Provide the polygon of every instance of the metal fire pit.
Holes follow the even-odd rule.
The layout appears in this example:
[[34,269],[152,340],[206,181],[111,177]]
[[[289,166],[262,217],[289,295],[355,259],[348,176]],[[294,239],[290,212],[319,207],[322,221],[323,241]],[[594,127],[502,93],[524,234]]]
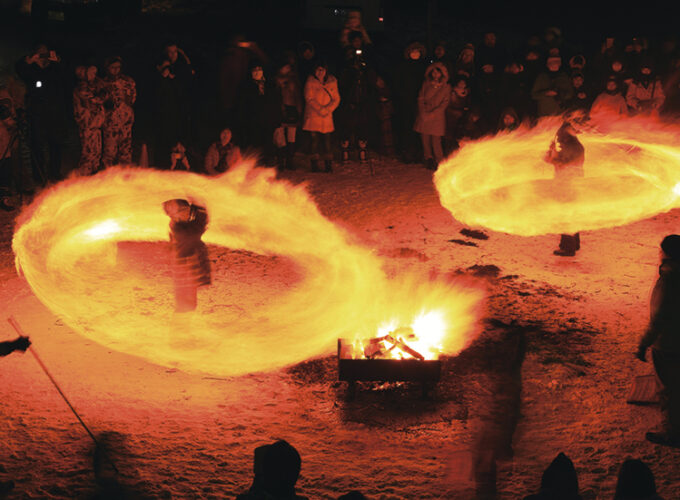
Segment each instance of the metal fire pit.
[[338,342],[338,368],[339,380],[348,382],[348,394],[351,399],[356,394],[356,381],[374,381],[393,382],[397,381],[416,382],[421,384],[423,397],[427,397],[430,389],[439,381],[441,374],[441,360],[401,359],[351,359],[354,348],[352,340],[340,338]]

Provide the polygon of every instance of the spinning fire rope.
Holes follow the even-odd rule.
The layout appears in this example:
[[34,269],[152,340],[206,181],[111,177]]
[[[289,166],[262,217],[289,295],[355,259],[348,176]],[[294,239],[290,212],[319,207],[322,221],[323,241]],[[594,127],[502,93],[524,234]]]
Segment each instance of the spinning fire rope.
[[561,122],[560,118],[545,118],[533,129],[521,128],[516,131],[465,144],[455,155],[441,164],[435,175],[435,182],[442,204],[458,220],[471,226],[484,227],[497,231],[526,236],[567,233],[624,225],[680,207],[680,126],[662,123],[651,117],[623,118],[600,114],[592,117],[590,123],[578,136],[585,149],[585,177],[574,179],[571,185],[573,197],[565,200],[554,181],[554,168],[543,160],[543,156]]
[[[216,179],[184,172],[164,172],[146,169],[110,169],[93,177],[76,178],[60,183],[42,194],[22,215],[12,243],[17,265],[39,300],[77,332],[114,350],[136,355],[165,366],[175,366],[187,371],[231,375],[277,368],[332,351],[338,337],[370,338],[400,326],[412,328],[415,337],[411,346],[426,359],[434,359],[441,353],[458,353],[473,336],[480,291],[449,283],[425,281],[412,277],[388,280],[381,268],[383,262],[367,248],[354,243],[346,232],[322,216],[304,188],[275,180],[272,169],[254,169],[252,163],[246,162]],[[202,240],[207,244],[266,255],[284,255],[302,268],[302,279],[269,303],[240,314],[225,312],[208,314],[199,310],[185,318],[179,326],[171,306],[172,284],[168,275],[143,273],[117,258],[118,242],[168,242],[168,220],[161,203],[174,198],[194,200],[206,208],[211,220]],[[151,309],[143,309],[134,297],[137,290],[148,290],[167,300],[157,300]],[[214,282],[213,287],[221,298],[234,283]],[[155,264],[153,254],[146,266]]]

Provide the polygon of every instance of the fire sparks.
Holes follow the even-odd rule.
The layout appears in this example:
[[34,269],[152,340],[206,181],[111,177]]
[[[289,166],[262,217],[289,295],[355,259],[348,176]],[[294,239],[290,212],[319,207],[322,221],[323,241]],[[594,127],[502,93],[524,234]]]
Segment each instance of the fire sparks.
[[471,226],[484,227],[497,231],[527,236],[555,233],[570,233],[622,225],[656,215],[680,206],[680,126],[663,123],[652,117],[621,118],[600,114],[592,117],[589,127],[581,131],[579,138],[585,148],[585,177],[573,180],[570,196],[562,196],[560,185],[553,181],[554,167],[543,160],[543,156],[561,122],[561,118],[545,118],[533,129],[524,127],[512,133],[499,135],[466,144],[453,156],[441,164],[435,175],[435,182],[442,203],[456,219]]
[[[388,279],[382,269],[383,262],[374,252],[352,241],[351,235],[321,215],[305,188],[274,179],[274,170],[254,168],[249,161],[215,179],[185,172],[164,172],[147,169],[110,169],[95,176],[66,180],[43,193],[21,215],[12,243],[17,265],[38,298],[78,333],[112,349],[191,372],[233,375],[277,368],[331,352],[338,337],[374,337],[389,317],[396,328],[409,324],[416,338],[403,340],[430,359],[442,352],[455,354],[463,348],[475,332],[476,309],[482,295],[478,290],[454,283],[423,280],[413,276]],[[211,221],[203,238],[214,254],[221,247],[264,255],[284,256],[299,267],[301,278],[271,300],[239,304],[239,283],[217,281],[202,294],[210,294],[213,307],[203,307],[200,295],[197,313],[173,315],[171,278],[163,255],[167,255],[168,219],[160,204],[169,198],[187,198],[206,207]],[[131,261],[120,258],[119,244],[126,242],[156,243],[158,249]]]

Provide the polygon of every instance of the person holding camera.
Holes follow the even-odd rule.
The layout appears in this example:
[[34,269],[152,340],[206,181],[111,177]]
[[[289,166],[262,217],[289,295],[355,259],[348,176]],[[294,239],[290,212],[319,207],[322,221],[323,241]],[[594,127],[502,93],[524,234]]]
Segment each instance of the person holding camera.
[[107,94],[104,102],[105,114],[106,114],[103,131],[103,152],[102,161],[105,168],[117,164],[129,165],[132,161],[132,129],[135,117],[133,108],[137,95],[135,81],[129,76],[122,74],[122,57],[116,56],[107,60],[105,64],[106,74],[103,81],[104,88]]
[[103,104],[106,94],[100,79],[96,77],[97,71],[96,66],[78,66],[75,71],[78,82],[73,92],[73,103],[74,117],[79,129],[81,148],[81,154],[78,167],[80,175],[92,175],[99,169],[102,157],[102,130],[105,120],[105,113]]
[[32,54],[20,59],[16,64],[16,72],[26,85],[27,115],[30,126],[32,148],[35,159],[35,167],[42,179],[56,181],[62,178],[61,167],[62,146],[66,138],[67,124],[67,99],[68,93],[65,86],[61,60],[54,50],[50,50],[46,45],[40,43]]

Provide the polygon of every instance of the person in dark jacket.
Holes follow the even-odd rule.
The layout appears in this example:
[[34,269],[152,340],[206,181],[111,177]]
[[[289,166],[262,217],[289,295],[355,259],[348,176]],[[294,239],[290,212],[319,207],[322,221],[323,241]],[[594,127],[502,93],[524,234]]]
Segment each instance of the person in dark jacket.
[[78,168],[80,175],[91,175],[99,169],[102,158],[102,129],[105,123],[105,110],[103,105],[106,92],[100,79],[96,75],[98,69],[94,66],[80,66],[75,69],[78,82],[73,92],[73,105],[74,117],[79,129],[81,152]]
[[508,63],[501,78],[500,102],[505,107],[511,107],[517,112],[519,117],[523,119],[530,115],[532,110],[529,83],[524,66],[517,58],[511,58]]
[[27,90],[26,100],[28,119],[30,124],[31,146],[39,175],[44,179],[55,181],[62,179],[61,165],[62,157],[62,147],[66,137],[68,109],[68,98],[61,60],[54,50],[50,50],[46,45],[42,44],[35,49],[34,53],[19,60],[16,65],[16,72],[23,81]]
[[274,130],[274,141],[276,145],[278,162],[282,169],[295,170],[294,160],[297,132],[298,127],[301,123],[303,98],[301,83],[295,67],[290,61],[286,61],[279,69],[275,78],[277,89],[280,94],[281,112],[281,125]]
[[566,109],[566,103],[568,103],[574,94],[571,82],[567,74],[560,70],[562,62],[559,53],[553,52],[546,60],[546,70],[537,76],[531,91],[531,97],[536,101],[537,107],[537,113],[539,117],[562,114]]
[[179,313],[192,311],[196,309],[198,287],[212,284],[211,271],[207,248],[201,239],[206,230],[208,222],[208,216],[205,208],[192,204],[183,199],[174,199],[163,202],[163,208],[171,220],[170,225],[170,238],[174,257],[173,276],[175,295],[175,310]]
[[4,341],[0,342],[0,357],[6,356],[16,351],[20,351],[25,352],[31,344],[30,339],[27,337],[20,336],[15,339],[11,341]]
[[172,148],[179,142],[186,143],[189,134],[190,88],[193,77],[193,71],[189,60],[185,53],[174,43],[166,44],[161,62],[157,66],[158,76],[156,92],[156,112],[155,116],[156,130],[156,144],[155,159],[158,166],[168,167]]
[[498,119],[500,103],[500,92],[501,80],[505,63],[505,58],[503,52],[496,44],[496,34],[491,31],[484,34],[483,42],[478,48],[476,53],[477,67],[475,96],[477,104],[480,106],[483,115],[488,123],[494,124]]
[[137,98],[136,83],[132,78],[122,73],[122,58],[115,56],[105,61],[106,74],[103,80],[103,84],[107,95],[104,104],[106,111],[106,118],[103,130],[103,145],[102,164],[106,167],[116,164],[128,165],[132,163],[132,129],[135,116],[133,106]]
[[591,88],[588,84],[583,73],[577,72],[572,74],[571,81],[574,93],[571,99],[565,102],[565,108],[571,110],[578,109],[586,111],[590,109],[594,98]]
[[396,116],[395,116],[402,159],[405,163],[413,163],[418,158],[418,138],[413,129],[418,109],[418,97],[427,65],[425,46],[418,42],[414,42],[406,47],[404,53],[404,59],[398,67],[394,79],[398,84],[393,85]]
[[[362,162],[367,161],[367,145],[370,132],[375,124],[375,86],[376,74],[360,48],[355,48],[356,44],[346,47],[345,64],[338,81],[339,90],[342,100],[338,109],[338,118],[341,135],[342,161],[347,162],[350,158],[350,149],[352,142],[356,141],[358,152],[358,159]],[[352,32],[349,36],[350,43],[361,40],[361,32]]]
[[531,495],[525,497],[524,500],[581,500],[581,495],[579,494],[578,477],[573,463],[562,451],[545,470],[541,480],[541,485],[539,493]]
[[[571,116],[567,115],[563,123],[552,142],[546,155],[545,160],[553,165],[555,169],[556,188],[562,198],[568,201],[573,197],[571,184],[573,179],[584,175],[583,166],[585,157],[584,148],[576,136],[576,131],[573,124],[582,115],[575,113]],[[568,234],[562,234],[558,250],[553,251],[556,256],[573,256],[580,248],[580,235],[577,233],[572,235]]]
[[265,160],[269,160],[272,156],[274,144],[274,130],[282,125],[282,116],[281,93],[274,82],[270,82],[265,76],[262,63],[254,62],[250,69],[250,77],[245,83],[239,95],[238,114],[240,127],[237,135],[240,139],[239,144],[244,147],[255,148],[263,153]]
[[664,429],[659,432],[647,432],[646,437],[649,441],[659,444],[680,447],[680,235],[674,234],[665,237],[661,243],[659,277],[653,289],[650,302],[650,320],[648,328],[639,343],[637,358],[646,362],[646,351],[652,347],[652,358],[657,376],[663,387],[660,398],[665,416]]
[[254,478],[251,486],[247,492],[237,496],[237,500],[306,500],[307,497],[297,495],[295,491],[295,485],[299,477],[301,466],[301,457],[295,448],[283,439],[272,444],[260,446],[254,450]]

